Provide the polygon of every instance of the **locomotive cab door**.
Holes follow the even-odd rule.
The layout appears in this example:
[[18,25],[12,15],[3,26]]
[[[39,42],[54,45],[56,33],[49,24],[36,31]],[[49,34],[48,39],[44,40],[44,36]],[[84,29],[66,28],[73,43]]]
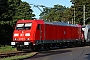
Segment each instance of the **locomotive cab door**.
[[45,33],[44,28],[44,24],[38,24],[37,29],[38,29],[37,32],[38,32],[37,35],[39,37],[37,37],[39,41],[40,45],[42,43],[45,38],[44,37]]
[[41,35],[40,40],[43,40],[41,41],[45,40],[45,24],[40,24],[40,37]]

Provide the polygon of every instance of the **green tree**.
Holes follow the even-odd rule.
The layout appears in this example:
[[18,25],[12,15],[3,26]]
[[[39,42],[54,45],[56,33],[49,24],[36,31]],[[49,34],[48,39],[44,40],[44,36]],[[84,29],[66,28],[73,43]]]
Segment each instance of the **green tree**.
[[21,2],[19,6],[16,8],[15,15],[13,18],[18,20],[19,19],[33,19],[31,18],[35,16],[36,15],[31,13],[33,12],[31,8],[30,10],[31,6],[26,2]]
[[72,13],[70,8],[57,4],[56,6],[55,4],[53,8],[47,8],[47,7],[42,10],[44,11],[40,14],[40,18],[45,20],[54,21],[70,21],[70,20],[72,16],[71,15]]
[[[78,24],[79,23],[83,25],[83,16],[84,12],[83,11],[84,7],[83,7],[85,4],[85,18],[86,20],[89,16],[90,18],[90,0],[71,0],[71,1],[74,5],[74,6],[76,13],[75,12],[76,16],[75,18],[77,19],[75,20]],[[89,22],[89,21],[88,20],[88,22]]]
[[2,20],[6,21],[4,20],[12,18],[8,15],[8,7],[9,7],[7,2],[9,1],[5,0],[0,0],[0,21],[4,21]]
[[33,10],[32,10],[30,5],[26,2],[22,2],[21,0],[0,0],[0,21],[14,21],[15,19],[15,21],[19,19],[31,19],[36,15],[31,13],[33,13]]
[[[0,0],[0,28],[1,26],[0,31],[0,35],[1,41],[0,39],[0,44],[5,44],[3,45],[8,44],[10,44],[10,42],[12,39],[13,32],[14,26],[15,23],[16,25],[16,21],[19,19],[31,19],[36,15],[31,13],[34,11],[32,11],[31,6],[28,6],[30,5],[26,2],[22,2],[21,0]],[[8,43],[5,43],[6,42]]]
[[64,17],[65,21],[70,21],[68,22],[72,23],[73,14],[74,14],[72,10],[72,8],[69,8],[67,7],[64,12],[63,19]]

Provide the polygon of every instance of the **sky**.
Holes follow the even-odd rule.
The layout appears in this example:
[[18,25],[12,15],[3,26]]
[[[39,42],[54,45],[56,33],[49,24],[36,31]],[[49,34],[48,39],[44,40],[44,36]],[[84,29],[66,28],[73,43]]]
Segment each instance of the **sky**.
[[[31,9],[35,12],[33,12],[36,16],[34,17],[38,19],[41,12],[38,8],[34,7],[33,5],[43,5],[47,7],[53,7],[53,6],[58,4],[64,6],[69,7],[73,4],[69,1],[71,0],[21,0],[24,1],[30,4],[33,4],[31,7]],[[42,10],[43,10],[41,7],[39,8]]]

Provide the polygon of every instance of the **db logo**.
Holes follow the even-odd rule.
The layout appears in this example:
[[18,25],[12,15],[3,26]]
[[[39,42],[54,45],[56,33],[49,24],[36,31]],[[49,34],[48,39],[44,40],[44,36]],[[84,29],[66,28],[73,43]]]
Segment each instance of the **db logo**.
[[20,36],[24,36],[24,34],[20,34]]

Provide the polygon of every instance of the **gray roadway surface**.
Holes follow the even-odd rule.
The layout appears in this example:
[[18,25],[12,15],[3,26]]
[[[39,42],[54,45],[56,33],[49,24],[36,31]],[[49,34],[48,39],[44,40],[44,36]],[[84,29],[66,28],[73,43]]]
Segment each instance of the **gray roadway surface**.
[[70,48],[58,49],[46,51],[39,52],[38,54],[33,57],[25,59],[22,60],[90,60],[90,46],[86,46],[84,47],[80,47]]

